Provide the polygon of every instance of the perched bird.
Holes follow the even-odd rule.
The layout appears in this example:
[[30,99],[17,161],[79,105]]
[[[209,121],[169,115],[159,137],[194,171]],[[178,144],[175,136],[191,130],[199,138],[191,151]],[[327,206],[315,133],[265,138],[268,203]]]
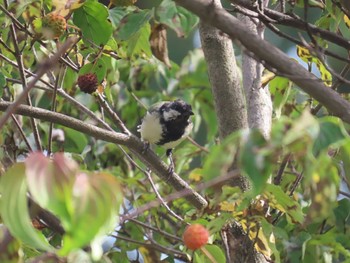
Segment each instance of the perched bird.
[[180,99],[174,101],[163,101],[155,104],[150,107],[143,119],[141,125],[138,126],[138,130],[141,134],[141,139],[147,143],[148,146],[150,143],[163,146],[166,150],[166,154],[169,158],[171,163],[169,169],[170,173],[174,171],[174,164],[172,158],[172,149],[184,140],[190,133],[193,127],[193,124],[189,116],[194,115],[191,105],[190,105]]

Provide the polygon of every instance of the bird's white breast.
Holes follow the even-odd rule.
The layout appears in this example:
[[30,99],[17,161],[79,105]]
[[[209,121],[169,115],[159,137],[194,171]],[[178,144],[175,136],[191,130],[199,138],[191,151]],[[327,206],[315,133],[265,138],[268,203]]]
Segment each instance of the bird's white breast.
[[141,136],[141,138],[145,141],[155,144],[162,138],[162,127],[159,121],[159,116],[156,114],[150,114],[148,111],[142,122],[138,131],[140,132]]

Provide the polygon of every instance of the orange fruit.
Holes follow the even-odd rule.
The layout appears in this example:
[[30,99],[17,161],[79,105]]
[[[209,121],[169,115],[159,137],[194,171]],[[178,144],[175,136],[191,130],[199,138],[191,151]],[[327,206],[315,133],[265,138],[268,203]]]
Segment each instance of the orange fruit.
[[209,232],[205,227],[200,224],[194,224],[189,226],[185,229],[185,230],[183,234],[183,241],[185,245],[188,249],[195,250],[207,244],[209,237]]

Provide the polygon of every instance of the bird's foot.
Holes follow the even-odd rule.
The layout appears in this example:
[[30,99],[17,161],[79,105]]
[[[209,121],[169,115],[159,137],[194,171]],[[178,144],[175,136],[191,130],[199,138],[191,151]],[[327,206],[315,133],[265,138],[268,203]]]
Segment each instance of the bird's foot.
[[144,154],[148,151],[150,147],[150,143],[146,141],[144,142],[143,143],[142,154]]
[[167,177],[166,181],[168,181],[172,175],[173,175],[175,171],[175,167],[174,162],[172,156],[172,149],[167,149],[166,151],[166,155],[167,155],[170,161],[170,164],[167,171]]
[[174,173],[174,167],[171,165],[170,164],[167,170],[167,173],[165,177],[165,182],[167,183],[173,175]]

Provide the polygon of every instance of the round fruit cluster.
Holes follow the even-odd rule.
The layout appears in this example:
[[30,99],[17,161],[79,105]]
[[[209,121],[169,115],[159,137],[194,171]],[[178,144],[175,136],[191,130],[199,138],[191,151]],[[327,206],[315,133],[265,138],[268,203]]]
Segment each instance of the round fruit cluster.
[[86,74],[80,75],[78,78],[78,79],[77,83],[81,91],[91,94],[91,93],[95,92],[98,86],[98,79],[95,73],[87,73]]
[[62,16],[57,14],[48,14],[42,18],[42,24],[41,31],[43,35],[46,39],[54,39],[58,38],[66,31],[67,27],[66,19]]

